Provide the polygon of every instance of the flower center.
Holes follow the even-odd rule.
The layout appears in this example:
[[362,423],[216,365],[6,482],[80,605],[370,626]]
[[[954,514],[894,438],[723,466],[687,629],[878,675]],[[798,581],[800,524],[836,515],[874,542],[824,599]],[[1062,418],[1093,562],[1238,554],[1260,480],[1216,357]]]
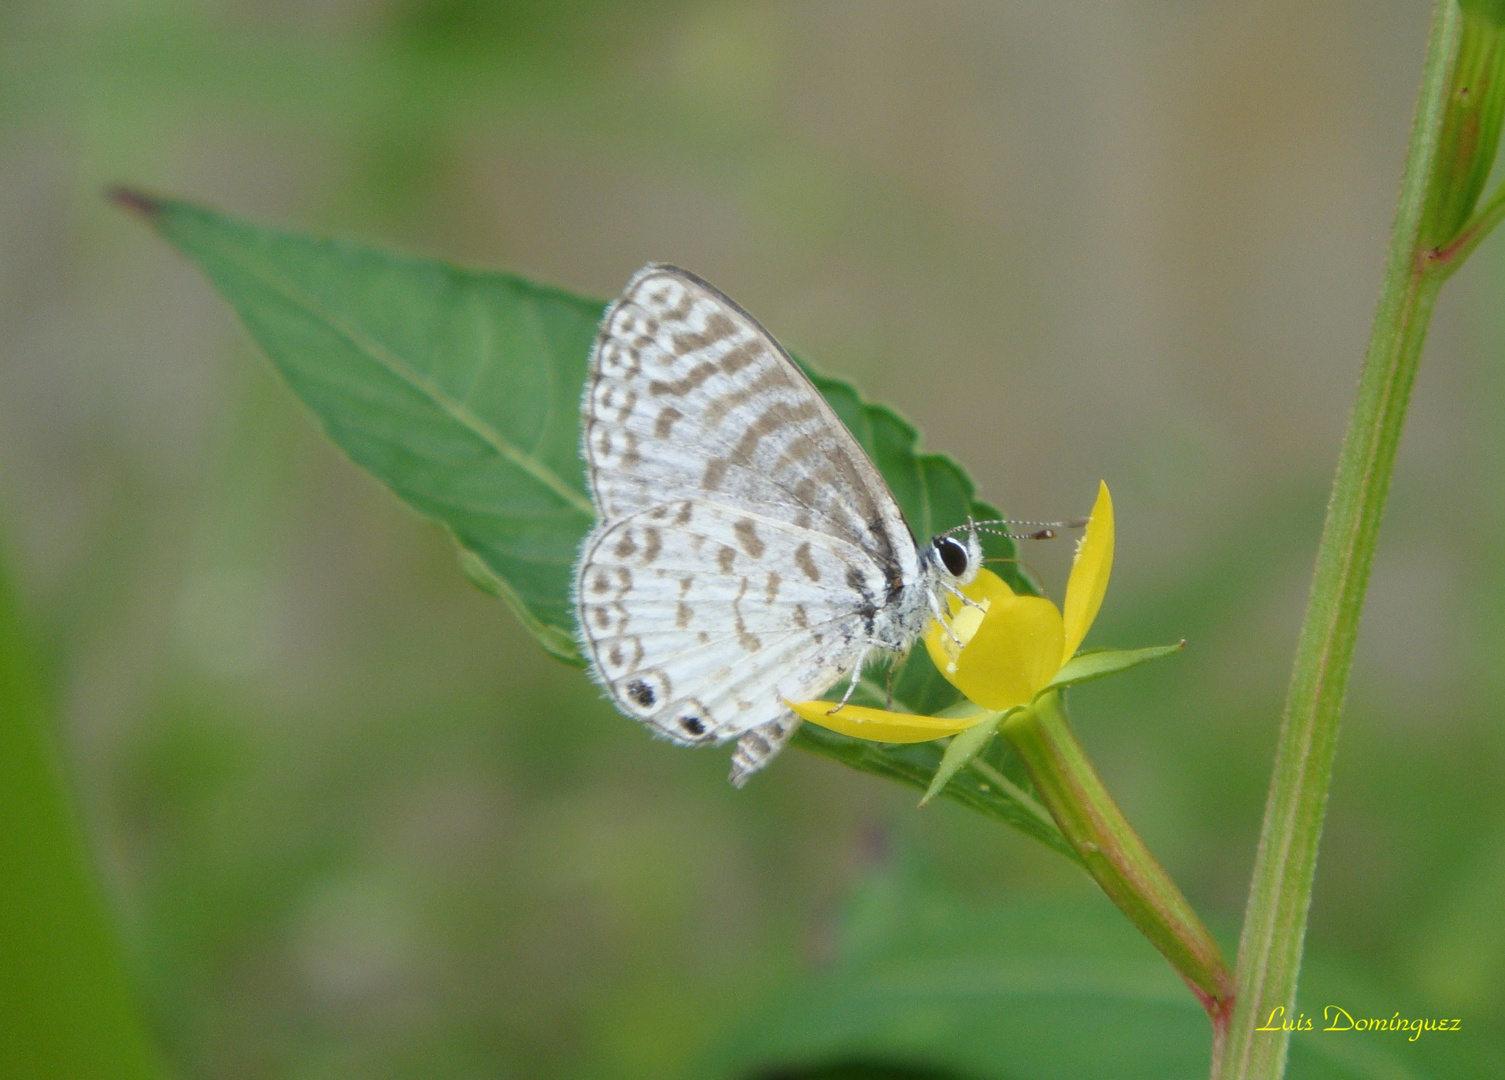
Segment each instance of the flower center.
[[975,635],[991,605],[991,599],[986,598],[977,602],[977,606],[965,603],[950,619],[950,627],[955,640],[949,635],[943,637],[943,644],[948,657],[947,674],[955,674],[957,669],[956,664],[961,648],[965,647]]

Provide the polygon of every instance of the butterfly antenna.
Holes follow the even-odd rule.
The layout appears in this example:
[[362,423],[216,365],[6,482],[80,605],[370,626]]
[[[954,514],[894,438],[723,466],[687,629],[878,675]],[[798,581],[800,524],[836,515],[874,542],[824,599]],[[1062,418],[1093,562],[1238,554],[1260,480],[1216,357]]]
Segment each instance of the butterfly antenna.
[[[1007,519],[1001,519],[979,522],[969,521],[967,525],[958,526],[946,531],[943,535],[964,531],[984,532],[1016,540],[1047,540],[1055,538],[1058,534],[1056,530],[1084,528],[1091,519],[1084,517],[1057,521],[1027,521]],[[1034,531],[1021,533],[992,527],[990,526],[1027,527]]]

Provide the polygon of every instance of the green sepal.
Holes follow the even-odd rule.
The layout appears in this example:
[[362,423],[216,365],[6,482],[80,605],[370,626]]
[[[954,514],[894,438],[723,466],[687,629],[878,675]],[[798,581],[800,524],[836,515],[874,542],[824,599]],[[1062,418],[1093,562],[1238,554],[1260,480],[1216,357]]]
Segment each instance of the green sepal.
[[938,767],[918,806],[924,807],[942,791],[954,776],[984,750],[996,732],[1005,713],[995,712],[975,725],[960,732],[951,738]]
[[1151,647],[1134,650],[1094,650],[1080,653],[1064,665],[1041,693],[1047,692],[1121,672],[1148,662],[1178,653],[1186,647],[1186,640],[1172,645]]

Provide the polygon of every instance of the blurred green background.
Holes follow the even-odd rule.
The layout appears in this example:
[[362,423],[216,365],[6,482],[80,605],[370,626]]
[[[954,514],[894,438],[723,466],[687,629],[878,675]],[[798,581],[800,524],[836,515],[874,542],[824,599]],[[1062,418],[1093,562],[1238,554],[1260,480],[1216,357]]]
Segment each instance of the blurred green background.
[[[1121,524],[1115,580],[1091,643],[1135,646],[1189,638],[1184,656],[1073,696],[1077,728],[1128,815],[1215,928],[1236,936],[1291,653],[1332,468],[1373,309],[1426,34],[1428,5],[1390,1],[878,3],[227,0],[223,3],[5,0],[0,18],[0,523],[56,713],[70,781],[154,1031],[183,1077],[657,1077],[694,1062],[752,1010],[826,961],[843,898],[897,853],[960,901],[1090,905],[1095,887],[1062,859],[986,820],[795,752],[739,794],[725,784],[726,754],[675,750],[615,713],[459,573],[450,543],[326,445],[195,269],[98,196],[121,179],[292,227],[347,234],[530,275],[604,299],[649,259],[676,261],[718,284],[799,353],[903,411],[977,477],[983,497],[1026,519],[1085,513],[1100,476],[1112,486]],[[1404,1011],[1461,1016],[1472,1046],[1505,1028],[1505,668],[1505,242],[1495,239],[1444,293],[1413,406],[1356,662],[1309,934],[1311,955]],[[1058,591],[1070,545],[1026,553]]]

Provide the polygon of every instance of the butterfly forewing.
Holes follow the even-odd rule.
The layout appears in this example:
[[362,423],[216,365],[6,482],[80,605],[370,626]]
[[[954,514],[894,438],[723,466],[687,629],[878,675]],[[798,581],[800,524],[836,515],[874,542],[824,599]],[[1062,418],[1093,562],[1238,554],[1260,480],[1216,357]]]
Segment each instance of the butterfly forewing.
[[863,450],[785,351],[751,317],[709,285],[680,269],[652,266],[639,273],[607,313],[596,349],[584,413],[585,452],[597,505],[606,521],[619,518],[680,495],[758,508],[769,516],[851,541],[898,574],[907,568],[903,555],[914,546],[899,509]]

